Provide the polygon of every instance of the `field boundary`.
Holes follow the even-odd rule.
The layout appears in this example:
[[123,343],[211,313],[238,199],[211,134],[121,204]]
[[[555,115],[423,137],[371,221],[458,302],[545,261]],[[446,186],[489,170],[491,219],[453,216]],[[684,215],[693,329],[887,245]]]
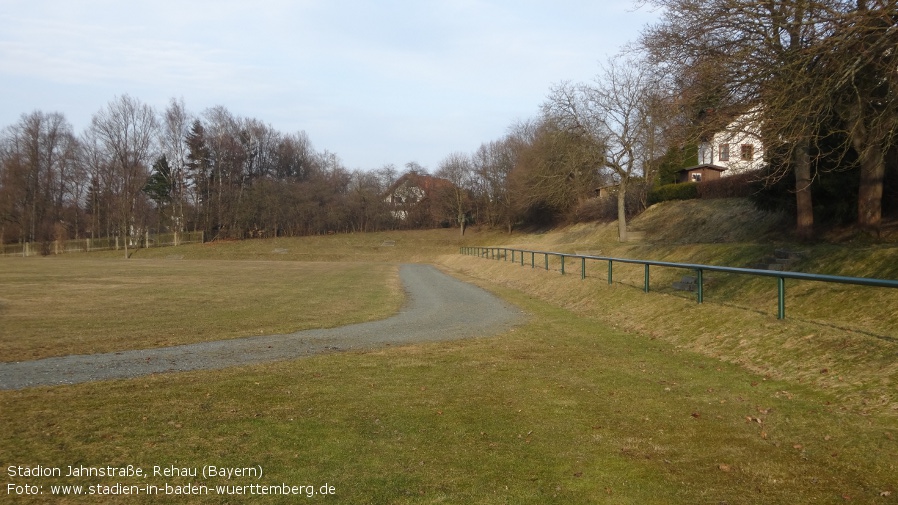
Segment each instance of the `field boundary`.
[[[0,244],[0,256],[18,256],[23,257],[55,255],[71,253],[125,249],[125,240],[117,236],[109,237],[62,240],[39,242],[29,242],[14,244]],[[156,247],[165,247],[204,242],[204,231],[191,232],[156,234],[145,233],[141,236],[129,237],[127,245],[129,249],[142,249]]]
[[607,262],[607,282],[613,284],[613,264],[618,263],[640,264],[644,266],[644,280],[643,289],[647,294],[650,290],[650,266],[690,270],[695,272],[696,299],[699,304],[704,302],[703,278],[706,271],[749,275],[763,277],[774,277],[777,281],[778,319],[785,319],[785,304],[786,298],[785,283],[786,279],[855,285],[871,287],[898,288],[898,280],[893,280],[859,277],[852,277],[746,268],[670,262],[575,254],[503,247],[461,247],[460,254],[468,255],[491,259],[507,261],[525,266],[525,255],[530,255],[530,268],[536,268],[536,255],[543,255],[544,267],[548,272],[550,257],[557,257],[560,261],[560,274],[565,275],[565,259],[580,259],[579,267],[581,279],[586,279],[587,260],[602,261]]

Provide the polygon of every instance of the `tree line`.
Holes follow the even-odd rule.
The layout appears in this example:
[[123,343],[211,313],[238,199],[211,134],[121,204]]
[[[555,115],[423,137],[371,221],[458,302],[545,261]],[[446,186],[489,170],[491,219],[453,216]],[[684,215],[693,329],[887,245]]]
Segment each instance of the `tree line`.
[[383,201],[383,193],[396,177],[396,169],[390,165],[373,171],[347,170],[335,153],[315,151],[306,132],[284,134],[259,120],[234,116],[224,107],[211,108],[198,115],[190,114],[182,101],[174,100],[161,112],[128,95],[118,96],[93,116],[90,125],[77,136],[62,114],[36,111],[22,115],[18,122],[5,128],[0,136],[0,242],[43,242],[68,238],[119,236],[127,244],[138,239],[145,230],[176,232],[203,230],[208,238],[240,238],[375,230],[395,226]]
[[[551,88],[535,119],[510,127],[511,134],[500,141],[482,145],[474,154],[452,154],[441,165],[439,172],[455,181],[465,180],[459,173],[468,173],[470,193],[481,197],[470,205],[477,217],[495,225],[497,218],[507,226],[586,217],[612,218],[608,204],[594,213],[596,188],[613,185],[619,238],[626,241],[628,217],[646,204],[645,191],[671,179],[671,173],[698,163],[696,147],[724,129],[761,136],[765,149],[766,169],[747,178],[758,206],[788,211],[794,216],[796,237],[812,239],[820,226],[851,223],[860,231],[879,237],[884,213],[898,211],[898,4],[891,0],[645,0],[636,3],[661,10],[660,21],[647,27],[621,54],[602,63],[593,82],[561,82]],[[509,163],[492,167],[479,162],[500,145],[507,148]]]
[[[620,239],[626,240],[628,218],[645,204],[645,191],[668,179],[663,175],[697,162],[693,149],[729,124],[762,135],[768,168],[757,176],[757,202],[793,212],[797,237],[813,238],[817,221],[846,220],[873,236],[880,233],[883,215],[898,198],[898,9],[892,0],[644,0],[638,3],[660,9],[660,21],[647,27],[621,54],[605,61],[591,83],[561,82],[551,87],[535,116],[508,126],[506,134],[469,152],[449,153],[432,172],[446,183],[427,195],[416,218],[398,217],[385,195],[404,174],[428,175],[428,169],[410,161],[401,172],[394,164],[367,170],[347,170],[334,152],[315,150],[306,132],[282,133],[260,120],[233,116],[225,107],[214,107],[194,116],[178,99],[159,112],[129,95],[118,96],[94,115],[89,126],[77,136],[61,113],[31,112],[0,134],[0,241],[38,242],[70,237],[133,236],[148,228],[175,232],[203,229],[208,239],[280,236],[455,225],[463,231],[470,222],[508,229],[581,218],[617,219]],[[614,187],[610,197],[596,199],[602,188]]]

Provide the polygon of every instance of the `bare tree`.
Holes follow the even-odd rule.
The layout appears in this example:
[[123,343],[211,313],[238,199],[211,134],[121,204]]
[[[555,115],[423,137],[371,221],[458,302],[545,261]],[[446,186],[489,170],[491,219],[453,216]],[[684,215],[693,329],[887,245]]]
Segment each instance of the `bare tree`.
[[472,168],[476,179],[475,186],[476,201],[487,224],[492,227],[505,226],[510,233],[513,227],[515,218],[513,213],[512,196],[509,183],[522,143],[517,141],[512,133],[502,139],[482,144],[471,157]]
[[59,236],[58,228],[65,225],[65,206],[78,204],[72,199],[74,194],[77,143],[70,125],[61,113],[45,113],[36,111],[21,116],[19,122],[9,127],[3,132],[0,153],[0,162],[3,166],[2,190],[8,200],[4,210],[4,221],[18,224],[20,239],[26,242],[41,241],[47,243],[52,239],[66,238]]
[[155,113],[151,107],[127,95],[123,95],[114,99],[103,109],[94,115],[91,124],[91,130],[105,149],[110,163],[118,178],[116,214],[119,234],[124,238],[125,256],[129,257],[128,247],[134,235],[143,225],[137,221],[137,214],[142,202],[138,201],[143,197],[142,190],[149,174],[149,166],[153,153],[158,124]]
[[[825,76],[820,70],[819,55],[813,49],[833,31],[830,21],[851,5],[847,0],[650,0],[647,2],[665,10],[662,20],[644,31],[642,42],[652,60],[662,71],[679,79],[685,91],[681,96],[691,103],[695,119],[712,122],[714,115],[732,116],[749,111],[756,113],[754,119],[763,124],[768,142],[778,144],[777,148],[785,153],[794,171],[797,213],[796,232],[800,238],[810,238],[813,233],[813,209],[811,195],[811,183],[814,177],[811,156],[820,133],[820,125],[830,106],[822,92],[821,83]],[[785,171],[773,172],[772,178],[783,177]]]
[[173,208],[172,215],[172,228],[175,235],[174,242],[178,244],[180,235],[184,230],[185,225],[184,206],[186,198],[186,170],[188,150],[186,140],[193,118],[187,110],[183,100],[177,100],[172,98],[167,109],[163,112],[160,133],[160,139],[159,143],[171,169],[172,191],[171,199]]
[[563,128],[580,133],[592,139],[603,148],[602,166],[611,171],[618,185],[617,203],[619,241],[627,241],[626,195],[631,179],[642,172],[649,143],[654,139],[655,131],[651,116],[653,82],[650,74],[642,69],[639,61],[621,58],[613,58],[604,65],[594,83],[577,85],[565,83],[555,87],[545,108],[546,113],[558,119]]
[[464,236],[471,207],[471,201],[469,189],[471,185],[473,172],[470,159],[466,154],[458,152],[449,155],[441,163],[436,173],[437,177],[447,180],[450,184],[433,189],[437,193],[436,197],[440,204],[446,209],[448,214],[453,216],[460,229],[460,234]]
[[525,143],[517,154],[514,167],[510,175],[509,185],[515,216],[524,223],[542,225],[553,224],[569,217],[573,209],[580,203],[594,194],[599,185],[599,172],[602,167],[602,147],[590,135],[561,126],[556,118],[546,116],[540,121],[531,138]]

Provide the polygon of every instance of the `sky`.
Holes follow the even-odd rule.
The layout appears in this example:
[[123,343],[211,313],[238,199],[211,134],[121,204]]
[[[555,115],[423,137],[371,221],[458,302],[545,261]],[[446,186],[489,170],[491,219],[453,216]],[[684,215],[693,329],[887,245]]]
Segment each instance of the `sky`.
[[451,152],[473,153],[482,143],[502,138],[513,123],[536,116],[553,85],[566,81],[590,81],[599,71],[599,64],[637,38],[642,27],[655,20],[658,14],[629,0],[377,0],[153,0],[0,0],[0,128],[15,124],[22,114],[37,111],[63,113],[78,134],[90,124],[92,116],[125,93],[162,112],[172,98],[183,100],[190,112],[198,116],[211,107],[223,106],[236,116],[257,119],[284,133],[306,131],[316,150],[334,152],[348,169],[371,170],[391,163],[400,169],[413,160],[433,172]]

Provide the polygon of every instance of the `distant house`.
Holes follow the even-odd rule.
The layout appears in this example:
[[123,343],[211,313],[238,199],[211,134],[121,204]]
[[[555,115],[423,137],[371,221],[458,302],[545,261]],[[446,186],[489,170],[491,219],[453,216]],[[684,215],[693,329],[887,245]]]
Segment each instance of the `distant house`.
[[449,180],[413,171],[403,175],[389,187],[384,199],[391,207],[392,216],[401,221],[406,221],[414,215],[423,215],[432,214],[429,203],[442,191],[453,188],[453,184]]
[[755,118],[756,114],[749,113],[740,116],[731,122],[722,130],[716,133],[709,139],[699,144],[697,166],[684,169],[690,172],[689,176],[701,174],[701,180],[708,180],[709,176],[714,177],[708,170],[698,171],[702,167],[709,169],[715,167],[719,169],[717,177],[724,177],[763,168],[764,164],[764,146],[760,136],[760,127]]

